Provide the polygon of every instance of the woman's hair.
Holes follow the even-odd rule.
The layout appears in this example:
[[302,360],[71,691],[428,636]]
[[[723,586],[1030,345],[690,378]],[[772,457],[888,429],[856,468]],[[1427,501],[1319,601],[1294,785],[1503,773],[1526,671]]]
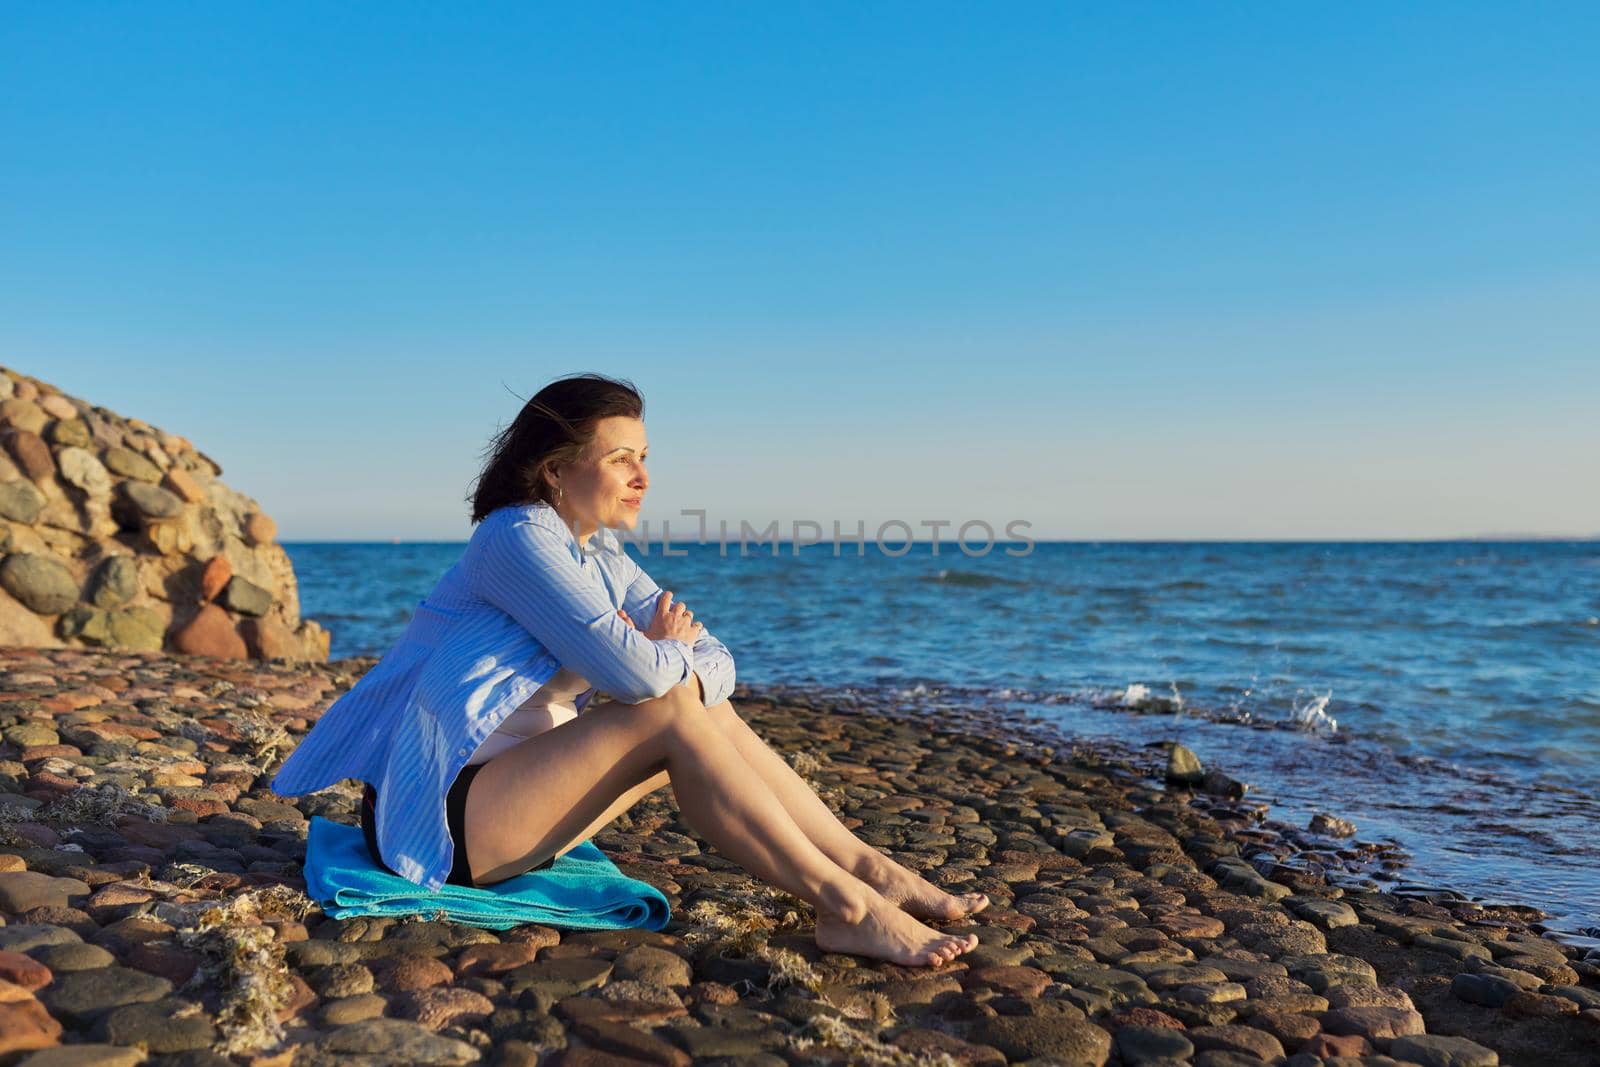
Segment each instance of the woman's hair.
[[527,401],[511,425],[502,430],[490,445],[487,461],[471,492],[472,523],[479,522],[497,508],[548,500],[550,467],[577,459],[593,438],[597,421],[615,416],[643,418],[644,400],[631,382],[595,374],[581,374],[552,381]]

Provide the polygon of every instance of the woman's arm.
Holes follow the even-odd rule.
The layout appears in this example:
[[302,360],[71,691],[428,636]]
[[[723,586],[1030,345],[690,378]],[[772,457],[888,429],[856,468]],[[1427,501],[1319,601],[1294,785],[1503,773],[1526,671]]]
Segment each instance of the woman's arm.
[[[734,660],[728,648],[703,628],[692,649],[693,671],[702,680],[702,702],[709,708],[729,698],[734,688],[735,680]],[[645,628],[654,617],[662,591],[654,580],[634,563],[635,574],[625,593],[623,611],[638,625]]]
[[682,640],[652,640],[620,618],[605,591],[582,571],[562,533],[522,520],[490,531],[468,569],[469,586],[476,595],[511,616],[563,664],[621,702],[634,703],[663,695],[674,686],[688,681],[695,672],[695,651]]

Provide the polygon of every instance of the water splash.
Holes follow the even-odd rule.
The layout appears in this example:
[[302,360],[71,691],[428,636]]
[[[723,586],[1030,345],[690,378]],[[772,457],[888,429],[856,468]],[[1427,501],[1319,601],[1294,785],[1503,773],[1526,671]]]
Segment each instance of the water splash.
[[1331,700],[1331,690],[1320,696],[1314,696],[1303,704],[1296,704],[1291,714],[1292,720],[1301,728],[1311,732],[1325,731],[1329,733],[1337,732],[1338,726],[1337,720],[1327,714],[1326,710]]
[[1150,699],[1150,691],[1148,686],[1140,683],[1130,683],[1118,699],[1121,706],[1131,708],[1143,707]]

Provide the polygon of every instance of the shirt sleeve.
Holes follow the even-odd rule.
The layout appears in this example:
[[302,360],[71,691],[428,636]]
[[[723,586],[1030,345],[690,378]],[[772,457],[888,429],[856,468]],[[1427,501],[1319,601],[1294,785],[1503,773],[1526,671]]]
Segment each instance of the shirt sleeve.
[[602,586],[582,570],[570,546],[560,533],[526,521],[509,524],[488,536],[468,577],[474,594],[511,616],[568,668],[623,703],[636,703],[665,694],[674,686],[688,681],[694,672],[694,652],[687,643],[675,640],[654,641],[622,620]]
[[[703,628],[692,649],[694,673],[700,676],[704,689],[703,702],[708,708],[729,698],[735,686],[735,669],[733,657],[724,644]],[[656,582],[635,563],[633,567],[635,574],[625,593],[624,609],[639,627],[647,627],[654,618],[661,591]]]

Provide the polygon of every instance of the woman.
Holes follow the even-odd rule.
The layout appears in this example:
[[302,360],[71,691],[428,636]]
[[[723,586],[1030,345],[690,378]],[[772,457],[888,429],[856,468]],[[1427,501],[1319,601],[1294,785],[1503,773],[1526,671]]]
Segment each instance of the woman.
[[[419,606],[401,641],[322,717],[274,778],[274,791],[295,796],[349,777],[368,781],[362,820],[376,862],[433,890],[445,882],[485,886],[549,864],[661,786],[670,784],[685,819],[717,849],[762,879],[815,905],[818,947],[911,965],[941,964],[977,946],[977,937],[944,935],[918,918],[958,919],[988,904],[983,894],[950,896],[853,836],[785,761],[764,744],[729,704],[735,672],[727,649],[626,555],[612,529],[633,529],[649,484],[642,398],[629,383],[585,374],[555,381],[537,393],[495,443],[473,496],[475,531],[463,555]],[[613,699],[591,704],[596,685]]]

